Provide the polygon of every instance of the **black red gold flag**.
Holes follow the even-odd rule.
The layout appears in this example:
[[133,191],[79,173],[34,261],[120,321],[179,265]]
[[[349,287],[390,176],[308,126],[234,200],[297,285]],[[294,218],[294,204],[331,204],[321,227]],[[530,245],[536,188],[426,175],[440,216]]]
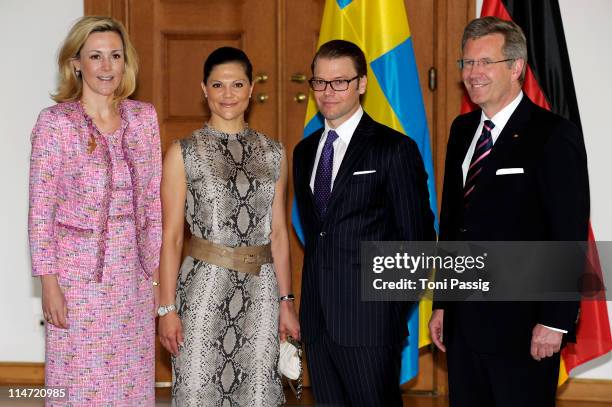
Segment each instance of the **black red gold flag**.
[[[480,16],[494,16],[514,22],[521,27],[526,36],[528,51],[528,64],[523,91],[533,102],[566,118],[582,129],[569,58],[558,0],[484,0]],[[606,301],[589,301],[581,301],[581,312],[577,330],[577,340],[575,344],[569,344],[563,349],[560,373],[559,384],[564,382],[572,369],[612,350],[612,341]],[[589,264],[601,271],[598,255],[591,226],[589,224],[589,241],[593,242],[588,257]],[[463,114],[475,108],[464,94],[461,110]]]

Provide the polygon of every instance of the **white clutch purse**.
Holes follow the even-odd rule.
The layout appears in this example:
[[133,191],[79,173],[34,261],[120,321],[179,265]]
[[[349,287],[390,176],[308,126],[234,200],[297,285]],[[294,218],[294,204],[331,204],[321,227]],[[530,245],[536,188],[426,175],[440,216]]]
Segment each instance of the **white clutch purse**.
[[[300,399],[302,392],[302,364],[301,360],[302,354],[302,346],[300,342],[289,336],[286,341],[281,343],[280,348],[278,366],[279,373],[288,379],[289,385],[298,400]],[[295,388],[291,380],[297,380],[297,385]]]

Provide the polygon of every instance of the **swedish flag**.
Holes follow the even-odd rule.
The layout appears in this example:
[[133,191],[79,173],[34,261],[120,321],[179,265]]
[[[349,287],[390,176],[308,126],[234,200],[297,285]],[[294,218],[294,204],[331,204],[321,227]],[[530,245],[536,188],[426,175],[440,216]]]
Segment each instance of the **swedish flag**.
[[[428,174],[428,182],[431,210],[437,215],[437,208],[432,157],[429,133],[414,54],[412,40],[403,0],[326,0],[319,40],[319,45],[333,39],[343,39],[355,43],[364,51],[368,64],[368,87],[362,102],[365,111],[376,120],[410,137],[417,143]],[[415,306],[410,315],[408,323],[410,334],[409,343],[403,351],[400,382],[403,383],[415,377],[418,372],[418,348],[429,343],[427,324],[431,310],[431,303],[421,302],[419,307]],[[311,96],[308,103],[304,134],[306,136],[323,126],[323,120]],[[297,214],[294,209],[293,225],[302,240],[302,234]],[[437,231],[438,224],[436,215],[435,226]]]

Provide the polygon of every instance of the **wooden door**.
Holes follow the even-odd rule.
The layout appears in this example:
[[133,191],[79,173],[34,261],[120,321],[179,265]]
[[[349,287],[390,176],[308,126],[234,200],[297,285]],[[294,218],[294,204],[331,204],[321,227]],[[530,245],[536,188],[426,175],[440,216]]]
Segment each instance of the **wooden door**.
[[153,101],[158,111],[161,131],[165,147],[173,140],[187,136],[206,121],[210,114],[204,100],[200,84],[202,80],[203,62],[210,52],[220,46],[228,45],[243,49],[251,57],[257,82],[253,95],[256,102],[252,103],[248,119],[251,126],[273,137],[277,136],[276,83],[276,27],[269,17],[275,14],[274,1],[212,0],[202,1],[194,0],[142,0],[130,2],[129,30],[142,61],[139,85],[134,98]]
[[[305,79],[310,77],[310,64],[317,45],[324,0],[84,0],[86,15],[110,15],[124,22],[136,47],[140,60],[139,85],[133,98],[154,103],[158,113],[164,151],[173,140],[185,137],[204,123],[209,115],[199,84],[202,79],[202,64],[209,52],[219,46],[230,45],[243,48],[252,60],[256,82],[248,120],[251,126],[282,142],[286,148],[290,166],[293,148],[302,139],[306,105],[304,99],[310,92]],[[474,14],[474,0],[404,0],[411,29],[420,80],[432,142],[437,190],[440,199],[446,143],[451,122],[458,112],[461,92],[460,78],[453,61],[458,58],[461,33],[466,23]],[[444,393],[445,387],[443,367],[434,362],[434,355],[428,350],[423,350],[420,359],[421,374],[406,389]],[[295,294],[299,297],[303,251],[291,228],[290,237]],[[157,343],[156,380],[162,387],[171,381],[171,373],[168,354]],[[429,72],[433,67],[437,74],[437,89],[429,89]],[[290,179],[287,213],[289,220],[293,198],[292,179]]]
[[[302,138],[306,111],[306,99],[309,93],[308,83],[302,80],[311,76],[310,65],[319,40],[319,33],[325,0],[288,1],[280,22],[285,38],[280,50],[284,63],[281,68],[282,83],[278,86],[283,94],[284,102],[281,106],[280,118],[286,131],[281,132],[280,140],[284,143],[288,151],[292,151]],[[429,89],[428,83],[429,71],[435,65],[435,51],[434,30],[436,26],[435,2],[431,0],[404,0],[412,36],[429,129],[433,129],[435,92]],[[433,391],[435,383],[433,355],[431,351],[423,350],[419,359],[420,373],[418,378],[406,385],[404,390]],[[294,272],[300,272],[304,253],[296,234],[291,229],[291,253]],[[297,296],[301,290],[300,278],[295,278],[294,287]],[[287,213],[291,213],[292,199],[287,202]],[[292,174],[290,174],[290,196],[293,196]],[[288,164],[292,164],[291,156]]]
[[[157,109],[164,152],[174,140],[189,136],[194,129],[200,128],[210,115],[200,85],[203,73],[203,62],[211,51],[221,46],[233,46],[245,50],[253,64],[256,83],[248,117],[249,125],[276,139],[278,134],[277,30],[274,18],[276,14],[276,2],[271,0],[257,1],[231,0],[164,0],[112,1],[85,0],[85,14],[111,15],[123,21],[139,54],[140,66],[138,86],[133,98],[153,103]],[[168,354],[156,341],[156,381],[159,387],[169,385],[171,381],[171,371]]]

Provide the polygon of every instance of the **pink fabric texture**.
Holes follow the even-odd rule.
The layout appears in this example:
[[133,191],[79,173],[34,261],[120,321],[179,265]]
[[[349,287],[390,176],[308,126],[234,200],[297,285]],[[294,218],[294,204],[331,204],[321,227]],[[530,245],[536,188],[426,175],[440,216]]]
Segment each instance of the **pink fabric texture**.
[[155,109],[149,104],[127,100],[120,103],[122,127],[112,134],[101,134],[86,115],[79,103],[61,103],[42,111],[32,134],[29,228],[33,275],[56,274],[67,303],[69,328],[65,330],[48,324],[46,332],[46,355],[45,378],[47,386],[67,388],[68,397],[63,400],[46,400],[49,406],[154,406],[154,343],[155,339],[152,286],[150,276],[158,265],[161,236],[161,208],[159,194],[161,175],[161,158],[159,134]]
[[[33,276],[57,273],[80,279],[101,281],[113,174],[109,148],[104,137],[96,130],[78,102],[67,102],[42,110],[32,134],[32,150],[30,166],[30,191],[29,234]],[[132,182],[134,211],[137,230],[137,248],[142,270],[148,277],[158,266],[161,241],[161,205],[159,197],[159,187],[161,179],[161,155],[157,118],[153,105],[124,99],[120,104],[123,136],[120,141]],[[63,239],[57,239],[64,232]]]

